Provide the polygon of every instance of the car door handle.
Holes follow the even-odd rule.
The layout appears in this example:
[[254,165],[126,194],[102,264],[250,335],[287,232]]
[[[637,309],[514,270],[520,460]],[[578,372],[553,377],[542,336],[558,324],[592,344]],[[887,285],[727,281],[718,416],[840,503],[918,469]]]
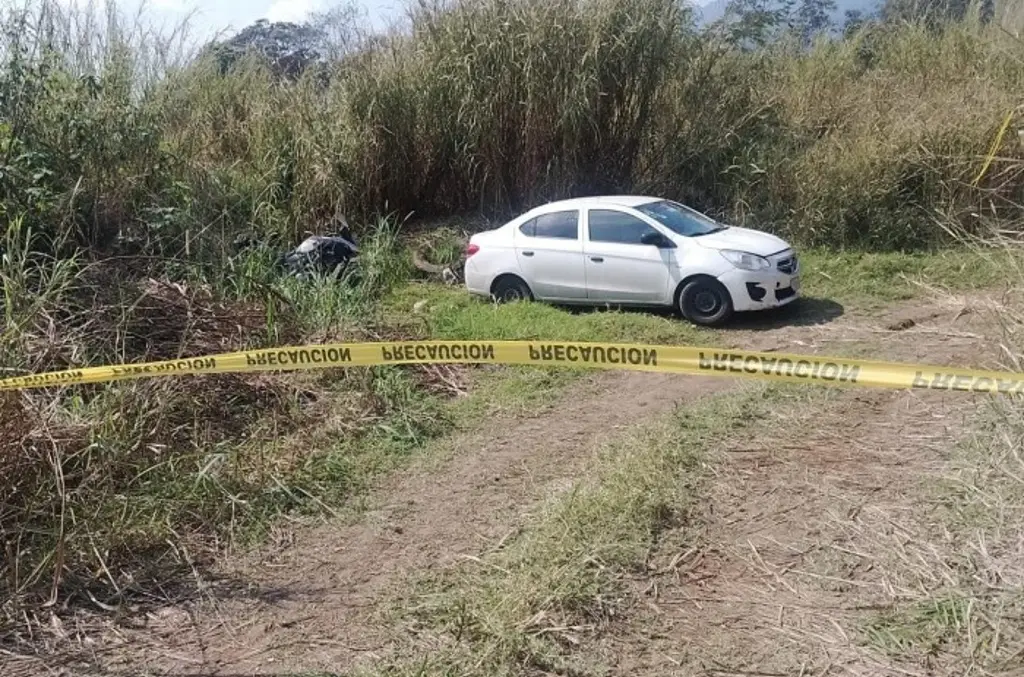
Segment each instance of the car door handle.
[[596,263],[600,263],[604,261],[603,257],[598,257],[595,256],[591,257],[591,260]]
[[534,256],[534,252],[532,251],[523,251],[522,254],[527,257],[531,257]]

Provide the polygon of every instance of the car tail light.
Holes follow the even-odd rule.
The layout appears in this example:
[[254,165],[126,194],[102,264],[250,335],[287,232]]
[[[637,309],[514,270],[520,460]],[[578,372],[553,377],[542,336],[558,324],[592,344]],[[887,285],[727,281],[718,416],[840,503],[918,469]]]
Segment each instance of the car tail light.
[[466,257],[470,257],[477,253],[481,249],[477,244],[469,243],[466,248]]

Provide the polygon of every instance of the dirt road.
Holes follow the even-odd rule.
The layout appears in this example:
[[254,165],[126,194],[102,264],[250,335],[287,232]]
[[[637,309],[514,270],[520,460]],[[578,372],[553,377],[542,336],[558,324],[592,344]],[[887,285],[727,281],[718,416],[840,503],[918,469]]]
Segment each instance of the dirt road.
[[[245,585],[211,586],[203,602],[169,607],[149,615],[143,627],[112,629],[93,646],[93,674],[138,674],[143,667],[155,675],[266,675],[321,671],[340,672],[385,656],[395,637],[373,617],[379,603],[412,575],[481,554],[512,535],[532,505],[581,474],[594,447],[620,427],[634,425],[697,398],[737,387],[731,379],[621,373],[594,376],[574,387],[556,404],[528,419],[496,419],[474,433],[457,437],[442,464],[416,465],[389,478],[371,497],[372,508],[356,521],[299,532],[248,557],[224,564],[224,575]],[[845,607],[885,603],[896,583],[872,578],[865,564],[893,545],[894,514],[915,514],[915,478],[933,471],[944,446],[960,425],[954,411],[964,412],[967,399],[860,390],[835,397],[823,412],[802,412],[784,431],[769,429],[748,454],[716,450],[721,472],[713,487],[701,557],[676,563],[677,572],[632,624],[592,647],[620,674],[708,674],[801,673],[801,666],[839,674],[837,657],[849,639],[840,623]],[[876,318],[849,316],[814,323],[815,309],[787,326],[741,328],[729,335],[735,345],[754,349],[835,353],[847,344],[870,345],[879,358],[990,366],[995,343],[980,338],[979,321],[954,299],[896,309]],[[845,672],[871,671],[865,663],[848,664]]]

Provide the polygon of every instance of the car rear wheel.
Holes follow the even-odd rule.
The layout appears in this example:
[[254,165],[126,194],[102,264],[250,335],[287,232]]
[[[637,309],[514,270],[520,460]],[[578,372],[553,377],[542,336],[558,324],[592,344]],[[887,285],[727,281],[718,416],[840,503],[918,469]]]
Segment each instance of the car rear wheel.
[[731,297],[727,289],[718,281],[709,277],[701,277],[688,282],[680,292],[678,300],[679,312],[689,321],[702,326],[716,326],[724,323],[733,315],[733,307]]
[[531,301],[533,297],[528,285],[521,279],[517,277],[509,275],[498,279],[494,285],[492,295],[496,302],[501,303],[508,303],[518,301]]

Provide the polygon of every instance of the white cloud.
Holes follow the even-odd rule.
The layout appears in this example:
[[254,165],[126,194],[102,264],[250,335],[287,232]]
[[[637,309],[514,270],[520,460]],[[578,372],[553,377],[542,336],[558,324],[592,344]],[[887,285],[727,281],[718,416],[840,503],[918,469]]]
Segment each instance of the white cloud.
[[268,10],[265,16],[270,22],[300,22],[306,19],[310,13],[314,11],[319,3],[314,0],[275,0]]
[[189,3],[185,0],[149,0],[150,5],[157,9],[170,12],[180,13],[184,13],[192,9]]
[[[57,4],[66,8],[85,9],[91,6],[99,8],[103,8],[103,4],[95,2],[94,0],[57,0]],[[19,4],[22,6],[30,6],[34,3],[28,3],[24,2]]]
[[[174,14],[184,14],[193,9],[202,0],[117,0],[113,5],[119,14],[126,15],[133,15],[141,11],[144,16],[155,14],[161,15]],[[104,16],[108,8],[107,0],[57,0],[57,4],[70,9],[83,10],[91,10]]]

